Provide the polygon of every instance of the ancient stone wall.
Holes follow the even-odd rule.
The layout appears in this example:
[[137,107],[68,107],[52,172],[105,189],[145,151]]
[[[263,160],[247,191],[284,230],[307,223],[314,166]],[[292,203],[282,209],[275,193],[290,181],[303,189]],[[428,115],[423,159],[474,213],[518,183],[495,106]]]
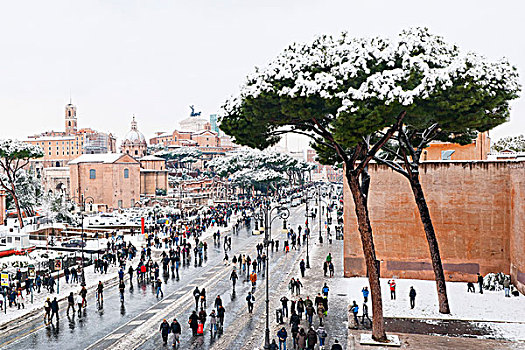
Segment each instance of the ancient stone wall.
[[[517,272],[525,272],[524,246],[525,180],[525,162],[507,161],[451,161],[447,162],[427,162],[421,165],[421,180],[439,243],[447,280],[474,280],[475,273],[502,272],[509,273],[514,265],[514,279],[525,278]],[[382,277],[392,277],[432,279],[433,274],[428,246],[415,202],[407,179],[383,165],[371,164],[369,168],[371,183],[369,198],[369,208],[376,250]],[[345,184],[345,259],[344,264],[345,276],[361,276],[366,274],[360,237],[358,232],[351,194]]]

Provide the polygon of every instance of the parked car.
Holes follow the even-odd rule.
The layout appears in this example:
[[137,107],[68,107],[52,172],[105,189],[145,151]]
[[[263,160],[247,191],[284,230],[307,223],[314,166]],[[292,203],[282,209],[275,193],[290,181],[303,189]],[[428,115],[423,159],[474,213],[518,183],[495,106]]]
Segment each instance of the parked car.
[[79,239],[73,239],[66,242],[63,242],[61,245],[64,247],[85,247],[86,245],[86,243]]

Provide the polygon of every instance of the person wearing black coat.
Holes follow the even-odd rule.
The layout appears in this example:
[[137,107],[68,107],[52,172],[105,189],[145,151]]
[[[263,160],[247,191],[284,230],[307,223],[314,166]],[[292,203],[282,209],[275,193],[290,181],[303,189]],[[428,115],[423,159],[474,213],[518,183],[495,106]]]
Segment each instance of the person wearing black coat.
[[50,321],[54,320],[53,319],[53,316],[56,315],[57,323],[59,319],[58,315],[59,307],[58,302],[56,298],[56,296],[51,303],[51,314]]
[[312,350],[314,349],[317,342],[317,334],[315,330],[314,330],[311,326],[307,333],[307,349]]
[[173,347],[180,345],[180,341],[181,327],[177,320],[175,319],[174,319],[170,326],[170,330],[173,335]]
[[411,285],[409,293],[410,303],[411,308],[412,310],[415,306],[416,291],[415,290]]
[[193,311],[189,318],[189,320],[188,322],[190,327],[192,331],[193,336],[197,336],[198,320],[199,319],[196,312],[194,311]]
[[160,330],[159,328],[163,341],[163,344],[166,345],[167,343],[168,337],[170,330],[170,326],[168,322],[164,319],[160,326]]

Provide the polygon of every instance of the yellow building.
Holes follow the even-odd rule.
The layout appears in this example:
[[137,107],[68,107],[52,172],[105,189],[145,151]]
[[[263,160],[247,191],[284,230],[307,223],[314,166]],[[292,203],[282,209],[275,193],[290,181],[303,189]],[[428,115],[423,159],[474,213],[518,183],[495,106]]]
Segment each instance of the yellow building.
[[77,109],[71,102],[65,106],[65,132],[60,132],[50,131],[28,137],[25,142],[42,147],[44,157],[33,160],[31,166],[39,173],[42,168],[53,167],[61,167],[66,166],[68,162],[83,154],[116,153],[116,139],[113,135],[96,131],[89,128],[77,129]]

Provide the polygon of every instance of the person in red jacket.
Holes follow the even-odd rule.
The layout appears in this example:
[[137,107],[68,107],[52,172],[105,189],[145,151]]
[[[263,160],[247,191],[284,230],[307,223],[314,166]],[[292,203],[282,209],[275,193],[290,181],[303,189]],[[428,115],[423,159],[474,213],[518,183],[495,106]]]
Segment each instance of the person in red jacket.
[[396,285],[395,280],[391,279],[393,280],[389,280],[388,283],[390,287],[390,290],[391,300],[395,300],[396,298]]

